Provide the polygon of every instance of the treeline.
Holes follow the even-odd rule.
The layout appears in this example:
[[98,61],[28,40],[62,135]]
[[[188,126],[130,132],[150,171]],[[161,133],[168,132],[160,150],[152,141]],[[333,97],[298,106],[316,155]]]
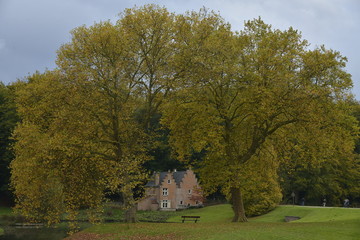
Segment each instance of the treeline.
[[10,163],[14,158],[14,154],[11,147],[14,142],[11,137],[12,132],[19,121],[18,116],[16,112],[14,87],[10,85],[6,86],[0,82],[0,204],[8,205],[12,205],[14,202],[14,197],[10,189],[10,171],[9,167]]
[[[59,48],[57,58],[57,69],[34,74],[8,87],[2,85],[3,92],[10,95],[2,106],[11,106],[4,118],[8,120],[5,146],[9,146],[10,141],[16,141],[6,161],[1,160],[5,166],[11,161],[11,186],[16,198],[16,205],[26,217],[51,223],[58,222],[62,213],[67,212],[69,220],[75,220],[79,209],[87,209],[94,221],[107,194],[120,194],[126,210],[126,221],[135,223],[137,192],[151,171],[193,166],[200,178],[204,194],[210,194],[219,191],[226,196],[233,206],[234,214],[233,221],[247,221],[246,216],[261,214],[273,208],[280,202],[291,198],[291,192],[314,203],[325,197],[333,204],[338,204],[345,198],[359,199],[360,166],[357,152],[359,104],[353,100],[349,91],[352,85],[351,76],[345,71],[346,59],[338,52],[321,46],[311,49],[298,31],[291,28],[284,30],[274,29],[259,18],[246,22],[243,30],[236,32],[218,14],[204,10],[182,14],[175,14],[155,5],[124,10],[116,24],[104,22],[78,27],[72,31],[72,40]],[[9,171],[5,170],[1,177],[3,186],[7,184]],[[18,122],[11,139],[8,140],[16,122]]]

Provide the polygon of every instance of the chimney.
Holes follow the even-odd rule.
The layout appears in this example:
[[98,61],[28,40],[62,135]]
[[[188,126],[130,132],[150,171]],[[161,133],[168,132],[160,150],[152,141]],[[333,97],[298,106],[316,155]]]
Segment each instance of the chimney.
[[155,172],[155,180],[154,178],[155,184],[156,186],[160,184],[160,173],[159,172]]

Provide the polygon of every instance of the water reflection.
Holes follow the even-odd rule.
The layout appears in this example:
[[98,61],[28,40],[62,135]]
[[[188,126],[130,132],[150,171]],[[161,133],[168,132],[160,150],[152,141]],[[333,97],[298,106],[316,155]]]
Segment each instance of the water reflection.
[[5,230],[5,234],[2,236],[0,236],[0,240],[60,240],[66,237],[66,229],[54,228],[19,228],[7,226],[3,227],[1,227]]
[[[48,228],[44,227],[34,228],[20,228],[12,226],[2,226],[0,227],[4,229],[5,233],[4,235],[0,236],[0,240],[60,240],[64,239],[67,235],[68,228],[67,227],[62,225],[62,226],[55,228]],[[87,223],[85,227],[85,225],[81,226],[81,230],[89,226]]]

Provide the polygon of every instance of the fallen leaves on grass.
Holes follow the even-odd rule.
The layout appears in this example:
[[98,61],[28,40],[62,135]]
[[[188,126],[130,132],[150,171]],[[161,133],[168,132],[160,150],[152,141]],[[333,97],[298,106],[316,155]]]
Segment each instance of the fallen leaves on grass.
[[153,236],[143,235],[133,236],[129,236],[125,238],[120,238],[120,240],[162,240],[166,239],[169,240],[180,240],[183,238],[180,238],[174,234],[167,234],[165,235]]
[[115,237],[114,234],[104,234],[88,233],[80,232],[66,238],[63,240],[102,240],[106,239],[127,240],[165,240],[163,239],[172,240],[180,240],[183,238],[180,238],[174,234],[168,234],[156,236],[143,235],[131,236],[119,236]]
[[63,239],[66,240],[100,240],[105,239],[113,235],[114,234],[102,234],[90,233],[80,232]]

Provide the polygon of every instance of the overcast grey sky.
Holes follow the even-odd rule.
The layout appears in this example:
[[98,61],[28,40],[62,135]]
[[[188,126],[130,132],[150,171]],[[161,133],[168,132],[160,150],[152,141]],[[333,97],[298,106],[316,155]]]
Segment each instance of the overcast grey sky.
[[352,74],[354,85],[353,92],[360,101],[360,0],[206,0],[160,0],[156,1],[144,0],[14,0],[0,0],[0,82],[9,83],[33,73],[37,70],[42,71],[55,68],[56,50],[64,43],[70,41],[70,30],[81,25],[91,25],[102,20],[110,20],[115,21],[118,17],[117,15],[125,9],[150,3],[158,4],[167,8],[170,12],[183,13],[188,10],[198,10],[204,6],[212,10],[218,11],[222,17],[232,25],[233,30],[239,30],[243,28],[244,21],[253,19],[261,16],[264,21],[276,28],[284,30],[291,26],[301,31],[304,39],[307,39],[313,48],[322,44],[329,48],[339,51],[348,58],[347,71]]

